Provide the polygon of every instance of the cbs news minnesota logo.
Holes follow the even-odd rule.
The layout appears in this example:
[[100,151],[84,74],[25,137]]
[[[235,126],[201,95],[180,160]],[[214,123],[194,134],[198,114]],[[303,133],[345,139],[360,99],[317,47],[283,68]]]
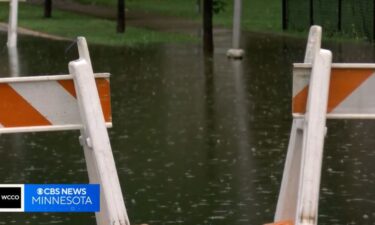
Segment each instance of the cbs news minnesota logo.
[[80,184],[76,185],[70,184],[53,184],[49,185],[41,184],[16,184],[12,185],[0,185],[0,212],[100,212],[100,188],[99,184]]

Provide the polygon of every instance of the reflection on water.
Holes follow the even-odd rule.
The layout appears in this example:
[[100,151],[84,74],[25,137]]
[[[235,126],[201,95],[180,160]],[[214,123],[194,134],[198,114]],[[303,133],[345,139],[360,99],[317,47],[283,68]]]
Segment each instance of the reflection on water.
[[[303,61],[305,40],[252,34],[244,37],[247,56],[242,62],[228,60],[224,54],[230,43],[230,36],[222,31],[217,38],[217,50],[212,59],[204,58],[199,45],[156,45],[132,48],[115,48],[90,45],[94,70],[98,72],[112,72],[111,82],[114,126],[110,131],[112,145],[131,221],[135,224],[143,223],[156,224],[195,224],[236,225],[261,224],[272,221],[276,205],[291,123],[290,109],[291,87],[291,62]],[[374,219],[375,180],[374,151],[374,121],[329,121],[322,178],[322,194],[320,204],[320,224],[373,224]],[[34,134],[2,135],[0,141],[0,183],[83,183],[88,181],[83,153],[78,143],[79,132],[59,132]],[[21,37],[19,44],[19,65],[17,73],[12,73],[12,57],[4,50],[0,56],[0,76],[36,74],[65,74],[68,70],[67,62],[78,57],[76,51],[64,52],[69,43],[57,42]],[[22,214],[2,213],[0,217],[0,224],[66,224],[72,225],[95,224],[94,214]],[[332,49],[335,61],[373,62],[374,46],[363,44],[346,44],[324,43],[324,47]],[[1,35],[0,43],[5,43],[6,36]]]
[[13,77],[17,77],[20,75],[20,71],[19,60],[18,50],[16,46],[10,47],[8,45],[8,55],[10,72],[10,76]]

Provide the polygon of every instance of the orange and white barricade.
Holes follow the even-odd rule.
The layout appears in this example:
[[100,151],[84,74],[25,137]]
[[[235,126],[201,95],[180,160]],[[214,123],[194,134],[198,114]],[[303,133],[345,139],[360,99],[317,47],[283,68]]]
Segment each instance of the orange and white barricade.
[[295,63],[293,71],[293,96],[292,107],[293,121],[287,156],[274,220],[274,224],[317,225],[319,196],[324,143],[324,139],[326,132],[326,119],[375,119],[375,106],[370,97],[375,86],[375,64],[364,64],[332,63],[332,53],[327,50],[320,49],[321,43],[321,27],[313,26],[310,31],[304,63]]
[[[329,96],[328,100],[327,117],[329,119],[375,119],[375,102],[368,98],[367,96],[372,96],[375,85],[375,64],[359,64],[333,63],[332,65]],[[292,110],[294,118],[303,117],[306,111],[306,106],[308,93],[308,89],[311,71],[311,65],[307,64],[294,64],[293,84],[293,97]]]
[[80,56],[78,60],[69,63],[70,75],[42,76],[22,77],[0,78],[0,133],[36,132],[41,131],[80,130],[81,134],[79,140],[84,150],[90,183],[100,184],[100,212],[96,213],[97,225],[130,225],[129,221],[110,144],[107,128],[112,126],[110,94],[109,74],[94,74],[92,68],[86,41],[84,37],[79,37],[77,42]]
[[[77,95],[72,75],[57,75],[53,76],[41,76],[8,78],[0,78],[0,133],[6,133],[48,131],[70,130],[75,129],[82,129],[82,121],[79,112]],[[111,113],[109,81],[109,74],[95,74],[95,79],[103,112],[107,126],[111,127]]]

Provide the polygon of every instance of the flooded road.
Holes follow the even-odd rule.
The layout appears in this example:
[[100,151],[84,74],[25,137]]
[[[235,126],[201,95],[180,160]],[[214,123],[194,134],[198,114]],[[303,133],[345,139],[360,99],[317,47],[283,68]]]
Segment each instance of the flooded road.
[[[203,58],[200,44],[166,44],[125,48],[116,48],[90,45],[93,67],[96,72],[111,72],[113,119],[114,127],[109,130],[115,158],[130,218],[133,224],[232,225],[257,225],[272,221],[276,205],[292,121],[291,114],[292,62],[301,62],[304,56],[305,40],[285,37],[255,34],[249,34],[244,38],[247,54],[242,63],[228,60],[225,55],[231,35],[218,30],[216,52],[213,60]],[[356,224],[360,225],[375,224],[375,121],[340,121],[328,121],[328,133],[326,141],[323,168],[319,225]],[[83,152],[78,143],[79,132],[69,132],[2,135],[0,141],[0,183],[84,183],[88,181]],[[19,68],[15,71],[21,75],[68,74],[68,62],[78,57],[75,47],[65,52],[70,43],[49,41],[22,36],[18,46]],[[94,214],[36,214],[0,213],[0,224],[62,224],[70,225],[95,224]],[[323,47],[333,50],[334,62],[374,62],[375,48],[368,44],[345,44],[324,43]],[[8,76],[12,73],[7,48],[0,53],[0,76]],[[2,33],[0,41],[5,46],[6,36]]]

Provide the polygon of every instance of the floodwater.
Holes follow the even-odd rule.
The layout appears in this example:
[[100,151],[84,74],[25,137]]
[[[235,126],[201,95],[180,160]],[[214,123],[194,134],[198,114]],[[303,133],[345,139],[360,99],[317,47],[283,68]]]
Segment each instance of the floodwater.
[[[291,125],[291,63],[303,61],[305,40],[293,38],[251,33],[244,37],[244,44],[247,55],[243,61],[231,62],[224,56],[230,42],[228,32],[217,30],[216,51],[213,60],[204,59],[200,44],[165,44],[128,48],[90,46],[93,65],[96,72],[111,72],[113,119],[114,126],[109,132],[126,203],[132,224],[146,223],[152,225],[171,224],[194,225],[257,225],[272,221],[278,195]],[[328,133],[326,141],[322,176],[319,224],[333,225],[354,224],[362,225],[375,224],[375,122],[371,121],[328,121]],[[79,131],[46,133],[2,135],[0,139],[0,183],[88,183],[83,152],[78,143]],[[4,48],[0,54],[0,76],[23,75],[64,74],[68,72],[68,62],[78,57],[75,47],[65,52],[70,43],[50,41],[21,36],[18,49],[18,61],[9,60],[8,55],[17,55]],[[68,225],[95,224],[94,215],[85,213],[72,214],[56,213],[0,213],[0,225],[17,224],[64,224]],[[340,43],[325,43],[324,47],[332,49],[335,62],[374,62],[375,50],[371,44]],[[0,35],[0,41],[5,47],[6,35]]]

